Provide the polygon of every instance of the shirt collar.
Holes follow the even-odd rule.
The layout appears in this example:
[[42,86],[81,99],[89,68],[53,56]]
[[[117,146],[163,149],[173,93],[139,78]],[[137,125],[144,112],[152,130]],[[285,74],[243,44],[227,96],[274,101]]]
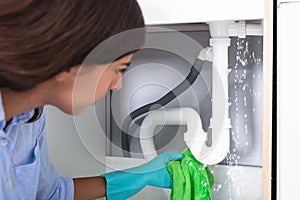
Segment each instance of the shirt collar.
[[[13,117],[11,123],[24,123],[28,121],[33,115],[34,113],[34,108],[33,110],[27,111],[23,113]],[[6,124],[5,115],[3,104],[1,90],[0,91],[0,130],[3,130]]]
[[5,119],[5,115],[3,106],[2,99],[1,90],[0,92],[0,130],[2,130],[5,126],[6,122]]

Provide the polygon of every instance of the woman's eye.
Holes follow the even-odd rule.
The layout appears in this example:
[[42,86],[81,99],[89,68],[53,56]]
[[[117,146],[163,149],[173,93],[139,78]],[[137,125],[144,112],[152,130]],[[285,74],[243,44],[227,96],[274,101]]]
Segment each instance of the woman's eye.
[[122,68],[124,69],[120,69],[119,72],[123,74],[124,73],[127,71],[127,68]]

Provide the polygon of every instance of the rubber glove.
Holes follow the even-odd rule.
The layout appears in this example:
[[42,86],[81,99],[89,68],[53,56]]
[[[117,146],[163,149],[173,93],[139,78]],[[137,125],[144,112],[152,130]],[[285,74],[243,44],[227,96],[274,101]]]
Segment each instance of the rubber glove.
[[106,178],[106,198],[109,200],[124,200],[132,196],[138,192],[142,189],[147,185],[160,187],[167,188],[172,188],[173,182],[167,170],[166,165],[171,161],[184,159],[184,154],[175,153],[165,153],[158,156],[149,162],[143,165],[125,170],[112,172],[101,175],[101,176]]

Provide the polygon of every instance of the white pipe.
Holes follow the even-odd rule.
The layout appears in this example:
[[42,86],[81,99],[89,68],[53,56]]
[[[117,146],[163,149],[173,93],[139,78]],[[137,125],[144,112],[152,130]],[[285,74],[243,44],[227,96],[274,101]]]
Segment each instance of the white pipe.
[[229,151],[230,139],[230,132],[231,124],[229,116],[228,93],[228,48],[230,45],[230,40],[229,38],[228,27],[234,22],[230,21],[217,21],[215,22],[209,22],[210,32],[212,37],[210,40],[210,44],[213,50],[212,83],[212,117],[210,121],[210,127],[212,131],[212,145],[209,147],[205,145],[203,147],[199,153],[199,155],[194,155],[201,162],[209,165],[216,164],[222,161],[226,156]]
[[238,21],[240,22],[232,23],[228,28],[229,36],[233,37],[246,38],[247,34],[249,36],[262,36],[263,34],[263,29],[262,24],[248,24],[244,21]]
[[235,22],[233,21],[210,21],[212,22],[207,22],[209,25],[210,33],[212,38],[225,37],[233,37],[246,38],[247,34],[249,36],[262,36],[263,34],[263,28],[262,24],[248,24],[244,21]]
[[[201,119],[199,115],[196,111],[191,108],[184,107],[186,108],[178,108],[162,110],[156,110],[150,111],[143,121],[141,126],[140,133],[140,138],[141,148],[144,156],[146,160],[151,160],[157,156],[156,147],[155,149],[153,138],[154,130],[157,125],[187,125],[187,131],[184,135],[184,140],[189,147],[193,155],[195,155],[200,152],[205,143],[207,139],[207,134],[203,131]],[[165,196],[168,198],[170,197],[170,190],[164,189]]]
[[202,48],[200,52],[201,53],[199,53],[197,58],[203,61],[207,61],[212,62],[212,47],[208,46],[209,47]]
[[228,92],[229,91],[228,82],[228,48],[230,45],[230,36],[246,37],[246,35],[262,35],[262,25],[246,24],[244,21],[237,23],[230,21],[215,21],[213,22],[208,22],[212,38],[210,40],[210,45],[212,46],[213,56],[212,83],[212,117],[210,121],[210,127],[212,131],[212,146],[210,147],[204,145],[199,155],[194,155],[201,162],[209,165],[221,162],[226,156],[229,151],[230,143],[230,135],[231,121],[229,117]]
[[145,159],[150,160],[157,156],[157,153],[154,144],[153,140],[153,136],[154,130],[157,125],[187,125],[187,131],[184,135],[184,139],[186,143],[190,148],[192,152],[199,152],[207,139],[207,134],[203,131],[202,127],[202,123],[199,115],[196,111],[191,108],[184,107],[186,108],[179,108],[163,110],[157,110],[151,111],[143,121],[141,126],[140,135],[140,139],[142,151]]

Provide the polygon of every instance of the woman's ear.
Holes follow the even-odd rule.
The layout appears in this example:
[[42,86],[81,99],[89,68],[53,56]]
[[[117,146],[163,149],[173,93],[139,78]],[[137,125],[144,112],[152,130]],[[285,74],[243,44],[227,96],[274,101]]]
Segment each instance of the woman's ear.
[[80,66],[76,66],[74,67],[73,67],[67,70],[61,72],[54,77],[56,81],[60,82],[64,82],[64,81],[72,79],[73,80],[76,76]]

